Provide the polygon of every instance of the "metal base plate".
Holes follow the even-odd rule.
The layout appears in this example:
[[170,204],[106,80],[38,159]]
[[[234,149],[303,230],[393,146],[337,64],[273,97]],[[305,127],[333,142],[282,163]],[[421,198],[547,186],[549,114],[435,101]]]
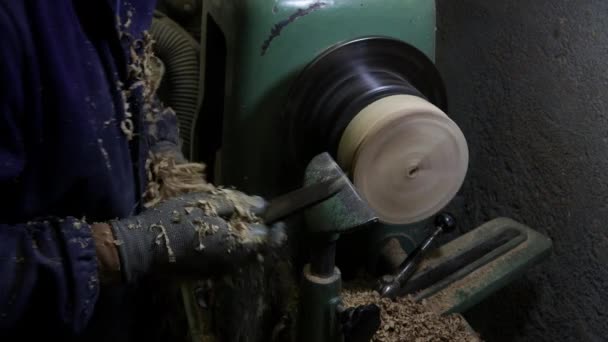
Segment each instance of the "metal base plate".
[[463,312],[519,277],[533,265],[549,255],[552,244],[550,239],[526,226],[507,218],[497,218],[437,249],[420,265],[418,270],[404,288],[402,294],[412,294],[418,300],[426,299],[436,312],[446,313]]

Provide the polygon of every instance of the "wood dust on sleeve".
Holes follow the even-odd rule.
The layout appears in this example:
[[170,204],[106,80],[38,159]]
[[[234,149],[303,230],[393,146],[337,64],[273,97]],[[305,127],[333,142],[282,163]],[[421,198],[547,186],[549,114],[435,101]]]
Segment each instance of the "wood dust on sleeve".
[[445,316],[437,314],[422,303],[418,303],[407,297],[392,300],[380,297],[377,292],[359,288],[349,288],[342,291],[343,302],[347,307],[351,307],[369,304],[377,304],[381,310],[381,326],[371,341],[378,342],[477,342],[482,341],[470,328],[462,316],[456,314]]

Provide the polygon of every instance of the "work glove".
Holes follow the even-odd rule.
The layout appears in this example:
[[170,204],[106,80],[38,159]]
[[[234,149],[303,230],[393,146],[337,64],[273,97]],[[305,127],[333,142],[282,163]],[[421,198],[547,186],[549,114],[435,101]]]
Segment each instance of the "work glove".
[[128,282],[148,273],[159,272],[181,275],[206,276],[227,272],[259,258],[259,254],[279,245],[285,240],[285,232],[282,226],[278,224],[270,228],[264,225],[256,215],[264,211],[266,203],[262,198],[248,196],[235,190],[218,189],[208,193],[193,193],[167,200],[134,217],[111,222],[111,227],[115,238],[123,277]]

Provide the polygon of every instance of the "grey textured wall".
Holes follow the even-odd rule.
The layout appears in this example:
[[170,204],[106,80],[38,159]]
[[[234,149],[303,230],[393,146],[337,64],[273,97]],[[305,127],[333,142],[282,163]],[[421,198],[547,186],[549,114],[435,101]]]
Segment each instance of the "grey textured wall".
[[472,158],[467,182],[463,190],[465,226],[473,226],[497,216],[509,216],[549,235],[555,241],[552,257],[531,271],[526,277],[473,309],[468,315],[469,320],[490,341],[608,341],[608,0],[438,0],[438,62],[447,84],[450,101],[450,113],[462,128],[469,141]]

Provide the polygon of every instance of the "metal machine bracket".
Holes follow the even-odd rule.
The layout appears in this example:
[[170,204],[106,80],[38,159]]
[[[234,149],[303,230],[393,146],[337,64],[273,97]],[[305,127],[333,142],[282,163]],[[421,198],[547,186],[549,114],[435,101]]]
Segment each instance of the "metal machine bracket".
[[552,243],[549,238],[516,221],[506,218],[499,218],[489,222],[462,236],[436,249],[421,263],[418,270],[402,290],[402,295],[411,294],[418,300],[426,299],[427,303],[436,311],[443,313],[463,312],[519,277],[532,266],[550,253]]

